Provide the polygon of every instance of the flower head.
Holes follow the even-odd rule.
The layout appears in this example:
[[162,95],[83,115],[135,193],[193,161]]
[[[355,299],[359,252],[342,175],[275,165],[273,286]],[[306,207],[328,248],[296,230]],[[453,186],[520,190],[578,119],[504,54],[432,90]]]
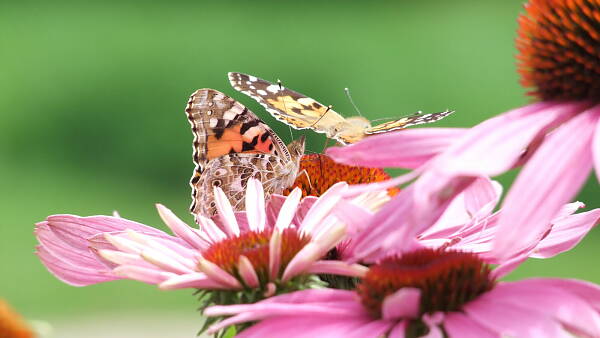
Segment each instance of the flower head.
[[[447,134],[434,131],[410,134],[406,131],[371,137],[349,147],[328,149],[328,154],[335,160],[354,165],[389,166],[415,168],[410,179],[419,176],[414,185],[413,202],[415,216],[410,216],[414,227],[422,226],[421,217],[439,210],[438,205],[424,202],[428,199],[443,199],[451,192],[469,185],[478,177],[499,175],[514,168],[523,167],[503,202],[504,212],[498,216],[498,235],[494,239],[492,251],[496,255],[527,251],[531,241],[543,239],[557,213],[576,196],[594,166],[600,179],[600,106],[598,102],[600,86],[598,43],[600,13],[598,1],[560,0],[530,0],[527,6],[527,13],[521,17],[517,44],[520,50],[519,67],[525,85],[534,87],[534,95],[543,100],[496,116],[458,135],[448,142]],[[402,156],[397,156],[399,145],[411,145]],[[435,145],[438,151],[434,156],[427,150],[430,145]],[[406,182],[406,177],[393,178],[389,183]]]
[[[296,186],[302,190],[303,196],[320,196],[338,182],[345,182],[348,184],[361,184],[385,181],[391,178],[384,170],[378,168],[371,168],[347,165],[335,162],[328,155],[319,154],[303,155],[300,164],[300,173],[293,185],[284,191],[284,195],[288,195]],[[398,188],[389,188],[388,193],[391,197],[398,192]]]
[[[313,274],[330,273],[353,276],[361,275],[366,270],[362,267],[338,261],[325,261],[321,259],[345,237],[345,226],[334,214],[333,210],[347,187],[344,183],[337,184],[321,197],[310,201],[310,206],[306,207],[301,199],[301,191],[297,188],[286,198],[275,198],[283,204],[270,203],[265,207],[262,185],[256,180],[250,179],[246,193],[246,211],[236,214],[221,190],[216,187],[215,194],[221,222],[221,228],[210,218],[199,216],[200,231],[188,226],[162,205],[157,206],[161,218],[178,237],[171,236],[156,229],[120,218],[101,216],[87,218],[67,215],[49,216],[46,222],[39,223],[36,232],[40,243],[38,251],[43,263],[60,279],[73,285],[86,285],[119,278],[127,278],[158,285],[163,289],[192,288],[196,289],[233,291],[231,298],[238,297],[237,292],[247,292],[245,301],[253,301],[285,291],[302,289],[314,284]],[[245,219],[243,225],[237,221],[241,218]]]
[[596,100],[600,99],[600,52],[597,47],[600,42],[600,1],[594,0],[563,0],[559,1],[541,0],[531,0],[525,7],[527,12],[519,17],[519,27],[517,45],[519,51],[518,60],[518,66],[522,85],[533,89],[530,94],[542,100],[574,100],[589,99]]

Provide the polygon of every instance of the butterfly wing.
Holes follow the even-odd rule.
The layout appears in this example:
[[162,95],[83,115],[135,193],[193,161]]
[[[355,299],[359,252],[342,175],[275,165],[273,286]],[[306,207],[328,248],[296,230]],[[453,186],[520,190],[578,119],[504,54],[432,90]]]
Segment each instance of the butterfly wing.
[[285,164],[280,157],[270,154],[237,153],[222,156],[211,160],[207,163],[203,172],[195,175],[191,183],[194,193],[194,198],[190,209],[194,215],[214,216],[217,212],[216,204],[214,198],[214,187],[221,187],[235,211],[243,210],[244,206],[246,185],[249,179],[253,177],[258,179],[262,182],[266,198],[274,193],[281,193],[285,187],[281,183],[290,175],[294,175],[297,170],[288,172],[285,168]]
[[411,126],[421,124],[429,123],[437,121],[453,113],[455,111],[447,111],[440,112],[427,114],[416,114],[404,117],[397,120],[384,123],[365,129],[365,134],[373,134],[382,133],[405,128]]
[[324,133],[331,137],[334,126],[345,123],[345,119],[336,112],[311,98],[299,93],[284,87],[280,84],[274,84],[265,80],[246,74],[232,72],[228,74],[231,85],[237,90],[251,97],[264,107],[275,118],[297,129],[305,129],[310,128],[320,133]]
[[186,108],[186,114],[191,125],[194,136],[193,146],[194,150],[193,159],[200,172],[206,163],[215,158],[232,153],[270,153],[287,159],[291,158],[284,143],[272,130],[247,108],[233,99],[218,91],[211,89],[199,89],[191,95]]
[[[244,188],[249,177],[246,171],[264,173],[292,160],[288,149],[279,137],[251,111],[238,102],[218,91],[211,89],[199,89],[191,95],[186,108],[186,113],[194,134],[193,157],[196,166],[190,184],[192,188],[192,204],[190,208],[193,214],[210,212],[212,216],[215,211],[214,206],[213,185],[223,186],[224,190],[232,202],[238,203],[239,189]],[[245,160],[241,163],[236,157],[243,159],[254,158],[259,159],[266,155],[271,160],[270,164],[261,162],[255,163],[251,160]]]

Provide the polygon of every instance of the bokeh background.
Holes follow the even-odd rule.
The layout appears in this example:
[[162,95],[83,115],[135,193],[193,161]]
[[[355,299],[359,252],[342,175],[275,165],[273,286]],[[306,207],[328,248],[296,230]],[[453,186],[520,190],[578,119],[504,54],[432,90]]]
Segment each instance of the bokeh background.
[[[0,210],[0,297],[6,299],[27,318],[52,331],[49,337],[194,337],[201,321],[192,291],[163,292],[139,282],[119,281],[79,289],[63,284],[46,271],[34,254],[33,224],[50,214],[67,213],[82,215],[109,214],[118,209],[122,216],[162,228],[153,204],[160,201],[192,224],[188,181],[192,171],[191,150],[192,135],[183,110],[189,94],[198,88],[211,87],[227,93],[252,109],[289,142],[290,129],[272,119],[256,102],[230,88],[225,73],[240,70],[269,80],[281,79],[285,85],[330,105],[347,116],[355,114],[342,89],[349,86],[359,107],[371,119],[396,117],[419,110],[430,112],[450,108],[458,111],[436,126],[466,127],[529,101],[516,76],[514,42],[517,16],[522,10],[522,1],[431,0],[415,1],[263,1],[229,1],[113,2],[57,1],[26,1],[3,3],[0,10]],[[555,276],[581,278],[600,283],[600,270],[595,269],[600,233],[596,229],[573,251],[546,261],[530,261],[510,276],[511,280],[532,276]],[[598,183],[590,179],[578,198],[591,207],[600,206]],[[305,130],[311,151],[320,151],[325,138]],[[507,184],[515,174],[510,173],[500,178]]]

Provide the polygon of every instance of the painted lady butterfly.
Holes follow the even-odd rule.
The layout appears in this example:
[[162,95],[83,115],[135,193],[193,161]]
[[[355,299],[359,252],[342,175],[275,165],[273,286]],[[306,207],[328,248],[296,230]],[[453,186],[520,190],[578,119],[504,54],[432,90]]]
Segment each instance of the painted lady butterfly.
[[419,124],[434,122],[450,115],[454,111],[446,111],[429,114],[415,114],[374,126],[366,119],[360,116],[345,118],[326,106],[308,97],[284,87],[280,83],[274,84],[251,75],[233,72],[228,74],[231,85],[237,90],[253,98],[263,106],[277,119],[297,129],[304,129],[311,128],[317,132],[326,134],[328,138],[332,138],[343,144],[356,143],[368,135],[387,132],[400,129]]
[[256,177],[262,182],[266,196],[275,193],[280,193],[287,187],[293,184],[298,172],[300,159],[304,152],[304,136],[286,146],[277,135],[251,111],[240,103],[220,92],[212,89],[199,89],[191,95],[186,108],[186,112],[194,135],[193,150],[193,159],[196,166],[191,181],[193,201],[190,210],[195,215],[213,216],[217,213],[213,187],[221,187],[236,211],[244,208],[244,193],[248,178]]

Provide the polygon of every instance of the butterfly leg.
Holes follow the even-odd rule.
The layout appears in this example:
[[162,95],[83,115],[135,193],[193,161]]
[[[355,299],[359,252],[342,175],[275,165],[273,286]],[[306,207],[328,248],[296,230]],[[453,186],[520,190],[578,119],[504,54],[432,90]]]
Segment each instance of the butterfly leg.
[[296,177],[296,179],[300,177],[302,176],[300,175],[305,175],[307,179],[310,189],[313,190],[313,189],[310,178],[306,169],[303,169]]

